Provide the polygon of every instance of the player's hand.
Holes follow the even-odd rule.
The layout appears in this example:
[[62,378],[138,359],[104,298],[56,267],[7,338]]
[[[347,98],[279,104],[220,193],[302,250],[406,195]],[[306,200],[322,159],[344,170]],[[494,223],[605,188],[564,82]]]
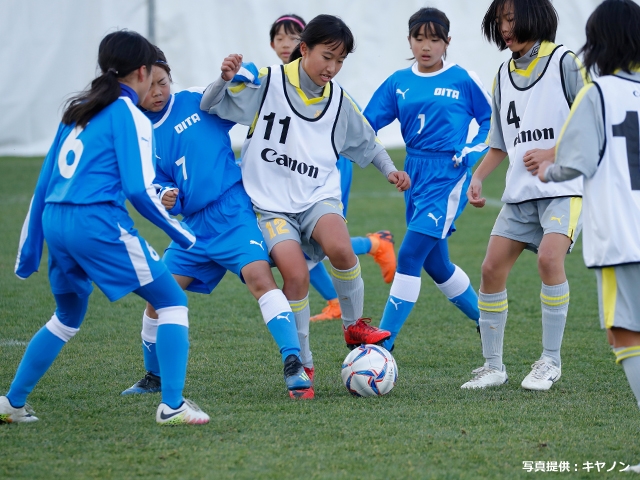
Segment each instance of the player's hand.
[[400,193],[408,189],[411,185],[411,181],[409,175],[404,171],[396,171],[388,174],[388,181],[396,186],[396,187]]
[[548,182],[545,177],[545,173],[548,168],[553,162],[548,161],[544,161],[539,165],[537,174],[539,179],[544,183]]
[[164,206],[166,210],[171,210],[175,206],[177,199],[179,191],[176,187],[173,189],[169,189],[164,192],[161,198],[161,202],[163,206]]
[[240,69],[242,64],[242,55],[238,54],[231,54],[223,60],[221,67],[221,77],[226,81],[231,81],[235,75]]
[[550,149],[533,149],[526,152],[523,158],[524,164],[528,171],[533,175],[537,175],[539,167],[541,163],[546,161],[553,162],[555,158],[555,146]]
[[470,204],[477,208],[483,208],[486,202],[486,199],[482,197],[482,183],[478,178],[472,177],[467,193],[467,197]]

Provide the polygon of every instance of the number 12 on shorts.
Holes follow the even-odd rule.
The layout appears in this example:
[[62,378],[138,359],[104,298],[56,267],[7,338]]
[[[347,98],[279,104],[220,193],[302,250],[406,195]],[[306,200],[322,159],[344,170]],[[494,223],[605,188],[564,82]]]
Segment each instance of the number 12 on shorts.
[[268,221],[265,225],[269,233],[270,239],[273,239],[276,235],[280,234],[289,233],[290,231],[286,226],[287,224],[285,220],[280,218],[277,218],[272,221]]

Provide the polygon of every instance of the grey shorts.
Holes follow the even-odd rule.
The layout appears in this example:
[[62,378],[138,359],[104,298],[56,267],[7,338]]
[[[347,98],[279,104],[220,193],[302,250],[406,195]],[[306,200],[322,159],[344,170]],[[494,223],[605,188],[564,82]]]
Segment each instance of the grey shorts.
[[342,203],[339,198],[329,198],[318,202],[305,211],[292,214],[266,211],[254,206],[254,210],[257,216],[259,226],[263,234],[269,254],[275,245],[285,240],[294,240],[298,242],[306,256],[313,262],[319,262],[323,260],[325,255],[319,244],[311,238],[314,228],[321,217],[328,214],[336,214],[344,218]]
[[504,204],[492,230],[491,234],[527,244],[525,248],[536,253],[544,235],[551,233],[563,234],[571,239],[570,253],[582,228],[581,212],[582,208],[582,197],[564,197],[538,200],[517,204]]
[[596,269],[600,323],[602,328],[618,327],[633,331],[640,332],[640,295],[638,295],[638,287],[640,283],[640,264],[629,264],[620,266],[600,268]]

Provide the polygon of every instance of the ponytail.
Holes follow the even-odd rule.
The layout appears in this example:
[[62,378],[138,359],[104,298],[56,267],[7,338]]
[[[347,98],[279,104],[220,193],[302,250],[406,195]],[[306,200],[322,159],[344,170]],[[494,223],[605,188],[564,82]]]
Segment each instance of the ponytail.
[[157,53],[155,47],[139,34],[133,31],[121,30],[104,36],[99,46],[98,65],[103,73],[92,81],[89,89],[71,98],[66,105],[62,120],[67,125],[75,124],[84,128],[90,120],[103,109],[112,103],[120,96],[121,90],[119,80],[125,77],[142,66],[145,66],[150,75],[152,65],[157,59]]

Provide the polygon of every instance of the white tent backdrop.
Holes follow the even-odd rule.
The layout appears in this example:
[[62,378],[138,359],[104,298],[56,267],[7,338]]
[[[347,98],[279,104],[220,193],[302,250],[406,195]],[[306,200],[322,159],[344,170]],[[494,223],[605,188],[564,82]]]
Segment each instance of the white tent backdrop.
[[[197,85],[204,86],[219,74],[220,61],[229,53],[242,53],[245,59],[263,67],[279,61],[269,46],[269,29],[272,22],[283,13],[297,13],[308,21],[320,12],[338,15],[350,26],[356,38],[356,51],[347,58],[337,79],[363,108],[379,84],[394,71],[411,65],[407,38],[407,21],[411,14],[426,5],[442,9],[451,19],[451,43],[447,59],[476,72],[489,91],[499,64],[509,56],[509,52],[500,52],[481,36],[480,24],[490,0],[350,0],[268,0],[181,0],[155,0],[155,41],[165,53],[173,70],[175,91]],[[132,29],[146,35],[149,27],[149,0],[0,0],[0,92],[0,155],[45,155],[55,134],[65,99],[71,94],[84,88],[96,74],[97,46],[105,34],[120,28]],[[584,42],[584,26],[588,17],[601,0],[554,0],[561,20],[556,41],[577,52]],[[388,146],[402,146],[403,142],[397,124],[380,131],[380,139]],[[242,141],[245,129],[237,127],[232,130],[232,141],[237,147]]]

